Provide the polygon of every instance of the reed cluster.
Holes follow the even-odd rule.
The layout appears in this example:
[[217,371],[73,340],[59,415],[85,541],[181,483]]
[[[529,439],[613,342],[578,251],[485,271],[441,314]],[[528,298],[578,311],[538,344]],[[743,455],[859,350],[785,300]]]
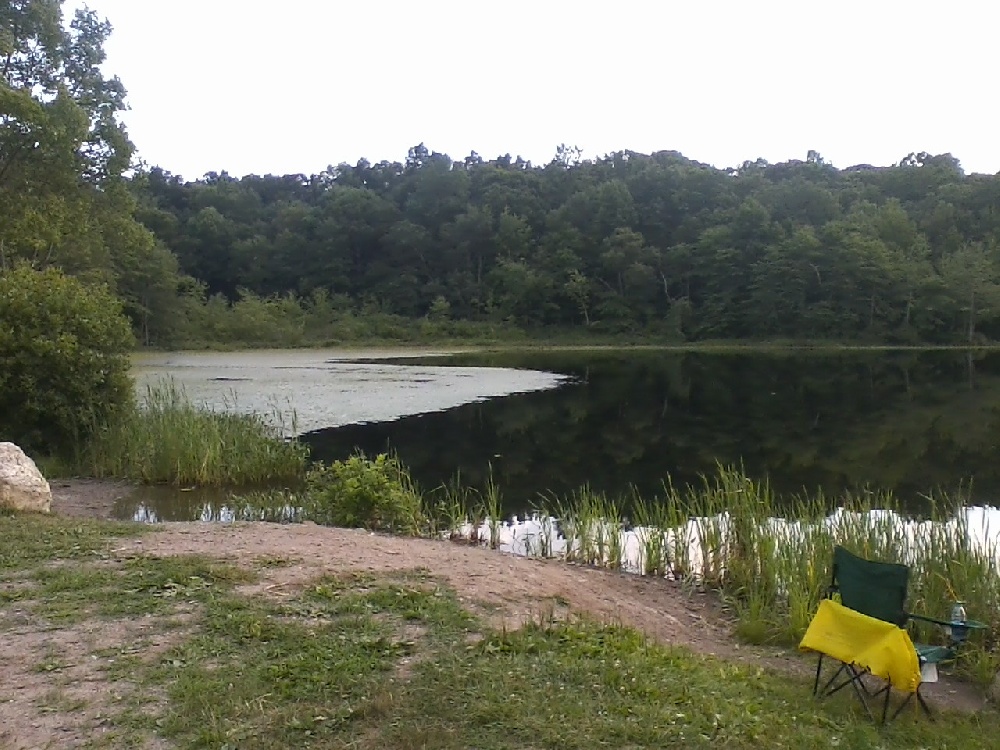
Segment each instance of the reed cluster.
[[288,420],[276,409],[272,415],[242,414],[227,410],[214,410],[195,404],[172,379],[148,385],[140,401],[113,423],[99,429],[88,443],[79,450],[76,461],[78,473],[96,477],[112,477],[147,483],[170,483],[178,485],[225,486],[243,486],[298,482],[304,477],[308,456],[308,448],[291,437],[294,432],[294,415]]
[[[758,482],[737,469],[720,467],[717,474],[682,490],[666,482],[662,496],[651,498],[634,496],[617,503],[584,488],[556,505],[564,537],[562,553],[567,560],[610,568],[624,566],[640,574],[667,577],[687,585],[719,590],[737,615],[739,635],[753,642],[798,643],[831,580],[833,547],[838,545],[867,558],[902,563],[911,567],[908,611],[946,619],[955,600],[964,601],[970,617],[985,623],[989,630],[976,636],[963,663],[973,678],[990,681],[1000,665],[996,645],[1000,630],[1000,572],[998,568],[997,517],[991,509],[971,507],[967,496],[929,496],[927,509],[919,518],[906,513],[892,494],[879,492],[849,493],[835,500],[818,493],[779,500],[766,482]],[[922,627],[914,634],[925,643],[940,640],[944,635]],[[624,519],[620,507],[632,509],[631,519]]]

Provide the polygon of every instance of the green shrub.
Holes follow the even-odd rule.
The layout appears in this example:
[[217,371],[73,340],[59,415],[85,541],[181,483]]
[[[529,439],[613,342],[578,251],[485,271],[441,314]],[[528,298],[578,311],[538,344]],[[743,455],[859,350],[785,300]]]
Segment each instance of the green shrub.
[[381,454],[372,460],[360,454],[343,461],[336,461],[329,465],[318,464],[307,474],[307,487],[303,504],[303,517],[323,525],[363,528],[402,534],[417,534],[422,524],[421,498],[405,468],[396,458]]
[[129,355],[134,342],[128,321],[122,313],[120,303],[106,287],[86,284],[51,267],[40,272],[26,265],[0,272],[0,396],[0,439],[14,441],[26,449],[69,454],[94,430],[109,422],[133,401]]

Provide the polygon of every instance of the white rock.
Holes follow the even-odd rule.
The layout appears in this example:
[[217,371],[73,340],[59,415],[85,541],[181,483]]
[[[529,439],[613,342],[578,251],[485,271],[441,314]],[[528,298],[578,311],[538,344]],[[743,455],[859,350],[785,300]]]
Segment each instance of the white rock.
[[15,444],[8,442],[0,442],[0,507],[21,511],[50,512],[52,495],[49,484],[39,471],[33,460],[29,457]]

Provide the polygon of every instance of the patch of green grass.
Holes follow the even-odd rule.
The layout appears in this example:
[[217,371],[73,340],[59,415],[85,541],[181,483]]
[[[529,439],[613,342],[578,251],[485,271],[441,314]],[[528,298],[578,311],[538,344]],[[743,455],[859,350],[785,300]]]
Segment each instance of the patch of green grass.
[[119,617],[169,613],[179,602],[201,602],[231,588],[235,584],[255,580],[254,573],[198,556],[179,556],[166,558],[137,558],[126,561],[122,567],[110,565],[65,565],[38,568],[35,573],[36,588],[31,593],[36,602],[32,611],[51,621],[66,623],[80,621],[90,616]]
[[[320,581],[292,603],[268,603],[235,596],[216,598],[207,604],[201,629],[191,640],[169,652],[147,678],[167,691],[171,704],[160,720],[161,732],[184,747],[341,747],[375,721],[388,718],[393,701],[395,675],[403,660],[445,638],[455,642],[475,623],[460,608],[454,596],[425,574],[413,573],[386,580],[370,576],[329,577]],[[419,646],[413,638],[416,631],[422,640]]]
[[427,626],[429,637],[453,636],[476,628],[475,620],[461,608],[452,590],[442,585],[427,572],[418,570],[403,574],[396,572],[389,580],[368,575],[354,575],[339,577],[326,577],[317,582],[303,597],[303,601],[314,615],[337,617],[348,615],[359,617],[374,617],[389,616],[403,622],[419,623]]
[[940,712],[935,723],[908,710],[886,729],[871,723],[851,695],[842,694],[823,702],[814,701],[808,680],[717,660],[650,643],[636,631],[577,620],[559,623],[544,619],[513,632],[491,632],[473,644],[468,637],[479,625],[459,608],[453,594],[424,572],[402,575],[324,577],[292,602],[270,603],[229,595],[209,600],[199,632],[142,674],[143,686],[167,693],[169,704],[159,716],[133,717],[133,729],[144,723],[183,747],[276,748],[280,747],[477,749],[581,748],[759,748],[839,747],[856,749],[910,747],[959,748],[1000,748],[1000,741],[984,729],[998,719],[993,712],[974,717]]
[[139,535],[151,531],[152,527],[140,524],[66,518],[39,514],[0,512],[0,575],[5,577],[13,572],[27,569],[51,560],[87,560],[102,556],[112,541],[117,538]]
[[505,748],[797,748],[832,747],[864,749],[905,747],[1000,748],[1000,740],[986,730],[996,719],[995,713],[978,718],[940,713],[936,723],[907,711],[885,730],[872,724],[848,695],[816,703],[805,680],[732,664],[649,643],[633,630],[575,622],[547,626],[531,625],[516,632],[495,634],[470,649],[453,648],[422,664],[399,698],[391,721],[383,721],[367,747],[456,749],[474,747],[484,750]]

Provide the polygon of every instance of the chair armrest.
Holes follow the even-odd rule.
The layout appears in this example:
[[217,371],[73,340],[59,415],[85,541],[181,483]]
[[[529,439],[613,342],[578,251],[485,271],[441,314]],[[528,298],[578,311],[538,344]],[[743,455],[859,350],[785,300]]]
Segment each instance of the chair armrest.
[[950,627],[953,623],[950,621],[943,620],[913,613],[908,613],[907,618],[911,620],[915,620],[934,624],[945,627]]
[[907,614],[908,619],[931,623],[944,627],[963,627],[974,630],[982,630],[987,629],[987,625],[978,621],[970,620],[959,622],[939,619],[912,613]]

